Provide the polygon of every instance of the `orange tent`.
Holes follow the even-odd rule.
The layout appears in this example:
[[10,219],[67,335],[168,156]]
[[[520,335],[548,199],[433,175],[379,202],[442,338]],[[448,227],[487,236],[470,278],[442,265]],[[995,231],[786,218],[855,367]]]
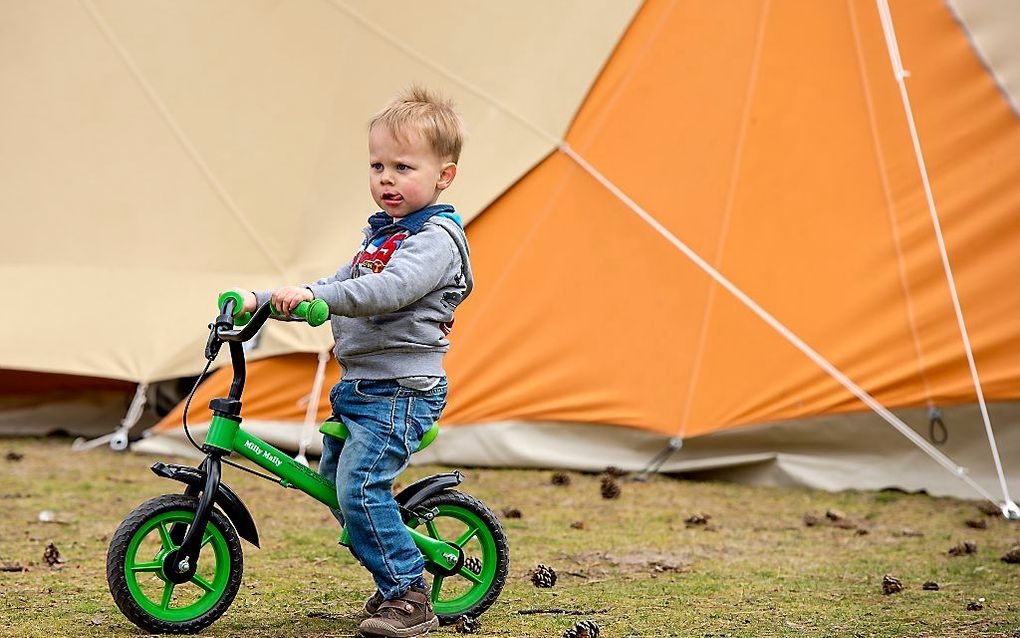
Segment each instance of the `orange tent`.
[[[730,467],[732,475],[837,488],[898,486],[944,493],[973,494],[870,412],[858,397],[710,277],[677,247],[685,245],[883,407],[903,409],[901,421],[925,431],[927,407],[961,406],[942,415],[952,432],[946,454],[969,462],[973,483],[995,492],[996,478],[946,274],[879,12],[872,3],[768,1],[741,3],[645,3],[582,106],[561,145],[468,226],[477,281],[475,293],[460,311],[447,364],[452,391],[444,425],[454,426],[424,458],[449,462],[598,468],[608,463],[642,468],[669,439],[689,441],[661,467],[678,470]],[[985,399],[1010,403],[1020,397],[1019,280],[1020,120],[964,25],[944,3],[934,1],[894,6],[894,20],[915,122]],[[252,364],[247,423],[300,421],[294,398],[307,395],[315,365],[298,363],[299,355]],[[992,406],[1004,449],[1016,442],[1014,403]],[[213,396],[226,384],[222,370],[202,388]],[[172,413],[153,433],[174,432],[181,416]],[[255,397],[271,394],[276,408],[258,409]]]

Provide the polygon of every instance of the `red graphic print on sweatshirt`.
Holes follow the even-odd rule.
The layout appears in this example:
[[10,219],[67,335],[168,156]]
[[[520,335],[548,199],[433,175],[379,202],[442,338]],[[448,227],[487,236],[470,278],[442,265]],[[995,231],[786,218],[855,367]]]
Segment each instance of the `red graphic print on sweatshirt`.
[[365,267],[377,274],[383,271],[393,254],[410,234],[406,230],[395,234],[374,239],[355,258],[353,265]]

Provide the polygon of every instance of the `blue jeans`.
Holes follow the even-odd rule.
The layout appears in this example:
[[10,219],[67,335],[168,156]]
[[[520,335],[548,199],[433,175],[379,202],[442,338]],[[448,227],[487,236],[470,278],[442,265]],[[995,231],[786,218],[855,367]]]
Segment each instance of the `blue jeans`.
[[395,380],[362,380],[342,381],[333,387],[329,396],[334,416],[342,420],[350,432],[345,441],[326,434],[323,438],[323,452],[318,471],[323,476],[335,482],[340,510],[333,513],[348,532],[353,554],[371,573],[378,589],[386,599],[397,598],[413,585],[421,585],[424,563],[422,555],[406,530],[391,490],[394,479],[404,470],[425,433],[439,417],[445,405],[447,383],[444,378],[434,389],[422,391],[401,387]]

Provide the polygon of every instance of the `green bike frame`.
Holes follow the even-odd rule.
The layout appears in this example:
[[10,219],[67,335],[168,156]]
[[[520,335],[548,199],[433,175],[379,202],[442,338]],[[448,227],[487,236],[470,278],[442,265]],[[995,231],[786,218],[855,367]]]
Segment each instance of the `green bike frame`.
[[[227,453],[236,452],[278,477],[281,486],[300,490],[331,509],[339,509],[335,484],[311,469],[299,463],[285,453],[241,428],[240,423],[229,418],[216,415],[212,420],[205,442],[206,446],[214,447]],[[445,569],[454,570],[457,566],[457,556],[451,553],[451,548],[448,543],[431,538],[408,526],[408,532],[426,559]]]

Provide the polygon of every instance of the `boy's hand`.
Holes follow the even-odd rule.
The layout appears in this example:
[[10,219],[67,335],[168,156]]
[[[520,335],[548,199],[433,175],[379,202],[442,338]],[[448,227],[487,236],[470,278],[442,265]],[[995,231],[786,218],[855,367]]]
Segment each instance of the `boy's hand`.
[[255,294],[252,292],[239,287],[236,287],[231,290],[241,295],[243,300],[243,310],[239,312],[255,312],[257,305],[257,300]]
[[308,288],[295,286],[284,286],[274,291],[272,297],[272,302],[277,311],[285,315],[289,316],[290,312],[302,301],[311,301],[315,298]]

